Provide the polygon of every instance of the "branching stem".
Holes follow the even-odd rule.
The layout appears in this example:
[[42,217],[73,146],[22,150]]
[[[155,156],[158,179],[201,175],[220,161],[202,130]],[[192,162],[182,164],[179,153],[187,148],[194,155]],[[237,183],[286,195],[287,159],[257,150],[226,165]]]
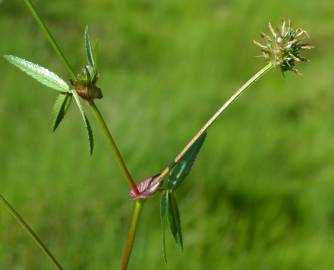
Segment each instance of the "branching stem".
[[[272,69],[273,65],[269,64],[264,67],[252,77],[240,88],[222,105],[195,135],[179,154],[176,157],[170,165],[165,168],[159,176],[154,181],[152,185],[162,182],[164,179],[173,168],[182,158],[198,139],[218,118],[242,93],[267,72]],[[100,126],[104,132],[115,156],[117,161],[121,168],[133,192],[139,195],[139,192],[136,184],[128,169],[126,164],[116,143],[101,113],[94,102],[92,100],[89,104]],[[74,71],[54,38],[33,5],[30,0],[23,0],[29,9],[39,26],[46,36],[50,44],[74,80],[76,77]],[[128,265],[136,234],[139,219],[142,208],[143,201],[140,200],[135,201],[131,219],[127,242],[124,253],[121,268],[121,270],[126,270]],[[62,268],[55,258],[38,237],[11,205],[0,195],[0,199],[4,202],[10,212],[29,233],[39,246],[52,261],[58,270],[62,270]]]

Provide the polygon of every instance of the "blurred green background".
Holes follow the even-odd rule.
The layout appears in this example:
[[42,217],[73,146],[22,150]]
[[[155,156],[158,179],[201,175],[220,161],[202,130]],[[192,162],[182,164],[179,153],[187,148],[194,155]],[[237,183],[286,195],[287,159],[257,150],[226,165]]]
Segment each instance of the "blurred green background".
[[[169,262],[165,266],[162,256],[158,196],[145,205],[130,269],[226,269],[233,270],[256,269],[274,270],[283,269],[334,269],[334,109],[334,49],[334,2],[327,0],[286,0],[274,1],[228,0],[141,0],[72,0],[34,1],[64,50],[77,69],[84,64],[83,34],[85,25],[89,24],[93,37],[100,42],[100,70],[102,74],[99,83],[106,97],[98,102],[134,176],[139,180],[156,173],[168,164],[212,113],[247,79],[264,65],[251,41],[258,38],[261,31],[267,31],[267,22],[279,23],[281,16],[290,17],[295,25],[307,29],[316,47],[309,56],[311,63],[299,66],[304,76],[288,74],[284,77],[278,72],[272,72],[256,84],[233,105],[213,127],[191,174],[178,193],[184,230],[185,250],[181,253],[170,236],[167,241]],[[77,108],[73,106],[59,130],[52,135],[50,114],[55,95],[1,59],[0,64],[1,83],[0,90],[0,192],[10,200],[42,237],[67,269],[119,269],[132,205],[127,198],[128,188],[100,130],[93,122],[97,144],[93,157],[89,157],[86,137]],[[0,54],[15,54],[47,67],[66,78],[67,74],[22,2],[18,0],[0,0]],[[0,269],[53,269],[45,257],[0,204]]]

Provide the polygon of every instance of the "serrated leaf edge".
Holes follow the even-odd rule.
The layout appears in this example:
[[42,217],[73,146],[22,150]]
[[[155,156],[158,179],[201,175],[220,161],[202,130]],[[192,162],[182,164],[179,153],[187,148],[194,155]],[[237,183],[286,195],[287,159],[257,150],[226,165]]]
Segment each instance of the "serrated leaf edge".
[[67,83],[56,74],[53,72],[39,65],[19,57],[11,55],[4,55],[3,57],[10,63],[12,64],[28,75],[30,76],[42,84],[57,91],[65,93],[69,91],[70,89]]

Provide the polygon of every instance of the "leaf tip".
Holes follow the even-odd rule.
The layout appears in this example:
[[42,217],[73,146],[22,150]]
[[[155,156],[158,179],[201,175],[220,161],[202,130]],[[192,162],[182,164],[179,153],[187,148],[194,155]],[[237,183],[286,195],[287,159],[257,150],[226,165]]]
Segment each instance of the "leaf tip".
[[3,55],[3,58],[9,62],[11,63],[11,60],[16,57],[12,55]]

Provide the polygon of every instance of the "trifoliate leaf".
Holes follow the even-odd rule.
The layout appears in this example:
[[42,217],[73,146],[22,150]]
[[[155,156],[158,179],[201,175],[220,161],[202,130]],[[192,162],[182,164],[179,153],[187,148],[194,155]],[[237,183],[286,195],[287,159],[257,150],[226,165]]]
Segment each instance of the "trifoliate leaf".
[[168,185],[168,189],[173,190],[174,190],[180,186],[180,185],[185,179],[191,170],[191,169],[198,154],[203,144],[207,134],[205,132],[204,134],[197,139],[197,140],[181,159],[175,166],[167,180]]
[[91,40],[90,38],[88,26],[86,26],[85,31],[85,45],[87,57],[89,65],[95,69],[96,69],[94,54],[93,52]]
[[164,191],[161,196],[160,211],[161,222],[162,230],[162,250],[165,262],[167,263],[166,244],[165,238],[166,230],[166,226],[168,219],[168,209],[169,205],[168,200],[169,196],[168,195],[168,191]]
[[90,149],[90,154],[94,153],[93,152],[94,144],[93,134],[90,123],[89,122],[83,109],[82,105],[80,101],[80,97],[78,95],[75,90],[71,90],[71,91],[76,102],[78,106],[80,112],[82,116],[86,129],[88,137]]
[[53,107],[53,131],[55,131],[63,119],[71,103],[72,97],[72,95],[68,94],[59,94]]
[[54,73],[45,68],[33,63],[21,58],[15,56],[9,55],[5,55],[4,58],[12,64],[14,65],[30,76],[38,81],[42,84],[55,90],[66,93],[70,89],[67,83]]
[[176,243],[180,245],[183,250],[183,241],[181,223],[179,211],[177,203],[176,198],[173,192],[169,191],[168,194],[168,216],[170,228]]

